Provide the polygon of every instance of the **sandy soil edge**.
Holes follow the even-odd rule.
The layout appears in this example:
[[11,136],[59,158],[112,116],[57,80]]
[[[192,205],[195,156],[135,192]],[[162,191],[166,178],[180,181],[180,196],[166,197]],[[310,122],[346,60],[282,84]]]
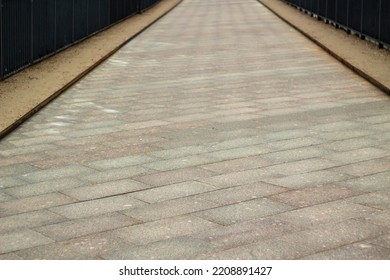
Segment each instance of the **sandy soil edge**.
[[23,122],[58,96],[122,47],[122,46],[135,37],[182,2],[182,0],[162,0],[143,13],[135,15],[90,38],[28,68],[0,82],[0,139],[16,128]]
[[370,82],[389,95],[390,95],[390,51],[385,49],[380,49],[372,43],[360,39],[356,36],[347,34],[344,30],[338,29],[330,25],[318,20],[279,0],[257,0],[280,18],[286,22],[295,29],[304,35],[346,66]]

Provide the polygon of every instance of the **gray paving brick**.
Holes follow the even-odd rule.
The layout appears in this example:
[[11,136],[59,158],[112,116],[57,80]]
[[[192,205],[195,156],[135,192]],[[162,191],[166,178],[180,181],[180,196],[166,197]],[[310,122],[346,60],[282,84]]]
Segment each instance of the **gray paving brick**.
[[318,186],[327,184],[334,183],[352,178],[352,176],[344,174],[324,170],[322,171],[317,171],[313,172],[294,175],[286,176],[281,178],[277,178],[265,179],[262,181],[272,184],[288,188],[298,189],[301,188]]
[[39,211],[31,212],[5,217],[0,218],[0,233],[4,233],[13,231],[18,230],[32,228],[43,226],[49,224],[53,224],[57,223],[62,222],[67,219],[61,216],[46,210],[41,210]]
[[33,172],[22,175],[21,177],[22,179],[32,183],[45,181],[49,180],[52,180],[60,178],[80,176],[81,175],[87,174],[96,173],[96,171],[90,168],[89,168],[79,165],[75,164],[77,165],[73,165],[43,170]]
[[340,182],[341,185],[349,187],[353,189],[365,192],[369,192],[383,190],[387,190],[388,188],[390,175],[390,171],[386,171],[388,172],[384,172],[372,175],[366,176],[360,178],[352,179],[342,182]]
[[361,219],[363,220],[370,223],[382,226],[389,227],[390,229],[390,211],[389,209],[385,209],[387,210],[380,211],[376,213],[369,215]]
[[102,256],[106,259],[133,260],[192,260],[195,256],[209,252],[212,252],[214,247],[211,243],[193,238],[185,237],[178,237],[159,241],[141,246],[125,248],[117,252]]
[[10,195],[1,191],[0,192],[0,202],[3,202],[8,201],[13,199],[15,198]]
[[201,178],[206,178],[216,174],[212,171],[208,171],[198,167],[191,167],[187,168],[172,170],[170,171],[158,172],[151,174],[137,177],[139,176],[134,177],[134,180],[136,180],[146,184],[156,186],[160,186],[183,182],[184,181],[195,180]]
[[267,178],[279,176],[279,174],[265,171],[260,168],[260,169],[247,170],[238,172],[227,173],[220,175],[215,176],[199,180],[217,187],[222,188],[237,186],[253,183],[259,182]]
[[225,160],[241,158],[245,157],[261,155],[267,153],[271,151],[270,148],[269,148],[264,145],[257,145],[253,146],[250,146],[239,148],[232,149],[213,152],[206,154],[210,157],[217,159],[218,161]]
[[46,151],[53,150],[57,148],[57,146],[50,144],[38,144],[36,145],[24,147],[12,148],[13,149],[0,150],[0,155],[7,157],[19,155],[29,154]]
[[390,160],[382,159],[373,159],[375,160],[364,161],[356,163],[346,165],[332,169],[332,171],[338,172],[351,175],[360,177],[363,176],[369,175],[386,171],[390,171]]
[[31,230],[20,230],[22,231],[17,231],[6,233],[0,234],[0,254],[8,253],[27,248],[29,248],[45,244],[48,244],[54,241],[36,232]]
[[281,162],[291,162],[296,161],[323,156],[323,155],[327,153],[323,150],[316,147],[303,147],[299,148],[276,152],[269,153],[261,156],[268,159],[270,159],[275,160]]
[[118,213],[109,213],[104,215],[69,221],[65,221],[60,223],[42,226],[34,229],[38,232],[52,239],[57,241],[61,241],[84,236],[96,233],[104,232],[110,230],[127,226],[133,225],[139,223],[139,221]]
[[311,187],[295,190],[274,195],[270,197],[272,200],[281,202],[290,205],[297,207],[306,207],[333,201],[347,198],[359,195],[361,192],[353,190],[349,188],[339,186],[330,184],[331,185],[324,185],[315,187]]
[[367,240],[368,243],[381,246],[386,248],[390,249],[390,234],[385,234],[387,235],[379,236],[379,237]]
[[207,155],[195,155],[193,156],[189,156],[185,157],[166,160],[154,162],[152,163],[142,165],[147,168],[156,170],[161,171],[167,171],[176,169],[180,169],[188,167],[193,167],[198,166],[204,164],[215,162],[218,160]]
[[335,202],[330,202],[299,209],[280,214],[278,218],[282,220],[288,221],[295,224],[303,226],[315,226],[321,224],[326,224],[335,223],[343,221],[354,218],[364,217],[369,215],[373,213],[378,214],[378,210],[373,208],[357,204],[354,204],[343,201],[333,201]]
[[369,194],[364,194],[349,199],[348,201],[350,201],[354,203],[365,205],[371,207],[384,210],[386,209],[390,209],[390,192],[388,191],[376,191],[378,192],[367,193]]
[[147,169],[140,166],[129,166],[131,167],[126,167],[107,170],[99,172],[90,172],[86,174],[79,177],[81,179],[87,181],[91,183],[103,183],[111,181],[115,181],[118,180],[131,178],[138,175],[146,174],[150,172],[151,171]]
[[197,197],[220,204],[225,205],[237,203],[258,198],[265,197],[278,193],[282,193],[287,191],[288,189],[264,183],[258,182],[260,183],[254,183],[247,185],[240,186],[229,188],[222,189],[215,191],[210,192],[203,194],[197,195]]
[[0,254],[0,260],[21,260],[23,259],[19,256],[13,253],[9,253],[7,254]]
[[264,169],[265,170],[276,173],[286,175],[292,175],[306,173],[314,171],[326,170],[332,167],[340,165],[338,162],[320,158],[309,158],[311,159],[306,159],[274,165]]
[[96,161],[88,163],[87,166],[97,169],[102,170],[106,170],[124,167],[143,164],[144,163],[153,162],[151,161],[156,161],[157,159],[144,155],[134,155],[136,156],[119,157]]
[[63,193],[71,197],[73,197],[81,201],[84,200],[89,200],[107,197],[117,195],[129,193],[145,189],[151,188],[151,186],[129,179],[125,179],[123,180],[113,181],[105,183],[88,185],[86,186],[64,190]]
[[254,169],[266,166],[275,164],[275,161],[261,158],[260,156],[252,156],[248,157],[244,157],[236,159],[231,160],[227,160],[215,163],[204,165],[200,167],[202,168],[213,171],[220,174],[225,173],[229,173],[238,171],[242,171],[250,169]]
[[230,205],[220,207],[212,209],[199,212],[194,215],[222,225],[228,225],[271,215],[287,211],[293,209],[292,207],[281,203],[274,202],[268,199],[262,198]]
[[30,212],[39,210],[46,209],[60,205],[68,204],[76,202],[76,200],[65,195],[58,193],[51,193],[48,194],[36,196],[15,200],[4,202],[0,204],[0,217],[4,217],[21,213]]
[[0,189],[12,187],[26,184],[26,181],[24,181],[21,179],[13,177],[2,177],[0,181]]
[[60,179],[51,180],[38,183],[29,184],[15,187],[6,189],[5,192],[9,194],[18,198],[22,198],[34,196],[62,191],[69,189],[76,188],[81,186],[86,183],[74,178],[62,178]]
[[145,204],[144,202],[135,199],[128,194],[116,196],[93,200],[82,202],[75,203],[67,205],[51,208],[50,211],[66,217],[70,219],[75,219],[89,217],[117,211],[125,210]]
[[1,167],[0,172],[0,178],[3,177],[9,176],[22,174],[32,172],[40,169],[25,163],[22,164],[18,164],[6,166]]
[[132,244],[137,244],[141,245],[182,236],[191,235],[205,230],[209,230],[215,227],[219,227],[221,226],[200,218],[188,215],[186,216],[175,217],[127,227],[114,231],[114,234]]
[[159,202],[172,199],[189,196],[196,194],[209,192],[217,189],[212,186],[207,184],[194,181],[188,181],[186,182],[178,183],[161,187],[158,187],[151,189],[141,191],[131,194],[134,198],[150,203]]
[[378,246],[363,242],[357,243],[330,250],[315,254],[304,257],[303,259],[310,260],[359,260],[363,259],[368,260],[388,260],[390,256],[390,249]]
[[159,202],[146,205],[122,212],[124,214],[146,222],[151,221],[168,218],[181,215],[188,214],[220,206],[219,204],[212,202],[207,201],[191,196],[192,197],[187,197]]
[[324,157],[329,159],[338,161],[346,164],[350,163],[354,163],[368,160],[378,158],[384,157],[390,154],[390,151],[374,148],[363,148],[361,149],[355,150],[338,153],[331,154],[324,156]]
[[100,255],[107,254],[112,251],[122,250],[124,248],[129,246],[129,244],[123,240],[109,233],[101,233],[63,241],[39,246],[32,248],[17,251],[17,255],[24,259],[33,259],[56,260],[92,260],[101,259]]

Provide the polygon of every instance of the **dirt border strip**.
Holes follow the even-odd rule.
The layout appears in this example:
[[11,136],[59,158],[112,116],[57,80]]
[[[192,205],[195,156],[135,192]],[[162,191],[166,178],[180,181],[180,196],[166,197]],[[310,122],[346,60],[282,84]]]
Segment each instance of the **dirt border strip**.
[[[157,15],[148,22],[137,30],[129,37],[116,46],[92,64],[68,81],[62,86],[31,109],[26,112],[24,111],[21,116],[14,117],[15,119],[4,127],[0,127],[0,140],[6,136],[20,125],[31,117],[37,112],[43,108],[69,88],[114,54],[126,44],[135,38],[150,27],[180,4],[184,0],[172,0],[171,6],[166,9],[159,7],[165,1],[163,0],[154,5],[149,9],[145,11],[145,14],[149,12],[153,12],[154,9],[159,11],[154,11]],[[67,51],[77,48],[79,44],[77,44],[59,53],[48,58],[47,60],[53,60],[57,56],[62,54]],[[14,78],[13,80],[18,80],[18,75],[25,75],[24,70],[12,76],[8,79]],[[95,35],[101,35],[105,32],[109,31],[117,25],[115,25]],[[136,15],[118,24],[133,20]],[[93,39],[93,36],[80,43],[88,43],[88,40]],[[77,59],[72,62],[77,64]],[[0,83],[4,83],[7,79],[1,82],[0,82]],[[137,16],[143,16],[141,13]],[[40,63],[32,66],[32,68]]]
[[[271,0],[256,0],[261,4],[282,20],[288,24],[293,28],[302,34],[311,41],[316,44],[344,65],[377,87],[385,93],[390,95],[390,83],[389,85],[383,82],[376,78],[367,69],[363,69],[360,67],[353,61],[351,59],[345,58],[345,55],[338,50],[332,47],[328,47],[326,43],[326,39],[319,36],[316,39],[312,32],[306,28],[306,31],[304,25],[294,19],[293,16],[290,17],[281,10],[277,5],[277,3],[271,3],[270,4]],[[307,22],[311,20],[311,23],[315,22],[320,23],[319,21],[300,11],[299,10],[283,1],[277,0],[272,0],[272,2],[277,1],[289,8],[289,12],[297,14],[301,17],[306,17],[305,21]],[[335,29],[329,25],[325,25],[325,27]],[[345,32],[340,30],[336,30],[340,32]],[[320,28],[324,28],[324,26],[320,26]],[[353,36],[351,35],[345,35],[348,36]]]

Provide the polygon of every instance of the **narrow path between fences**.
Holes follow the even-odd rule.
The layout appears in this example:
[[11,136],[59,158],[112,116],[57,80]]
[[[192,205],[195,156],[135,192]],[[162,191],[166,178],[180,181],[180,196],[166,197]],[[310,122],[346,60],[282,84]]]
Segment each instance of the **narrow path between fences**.
[[347,69],[271,13],[256,1],[226,0],[186,0],[167,16],[124,47],[115,55],[0,142],[0,259],[338,259],[390,259],[390,193],[388,189],[390,174],[390,122],[389,97]]

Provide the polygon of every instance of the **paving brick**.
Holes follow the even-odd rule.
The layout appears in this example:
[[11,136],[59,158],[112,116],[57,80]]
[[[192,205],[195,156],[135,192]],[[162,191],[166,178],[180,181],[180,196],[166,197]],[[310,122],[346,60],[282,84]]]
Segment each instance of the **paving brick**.
[[21,179],[13,177],[2,177],[0,181],[0,189],[2,189],[17,186],[26,184],[27,182]]
[[280,214],[278,218],[282,220],[288,221],[295,224],[303,226],[315,226],[321,224],[326,224],[335,223],[343,221],[354,218],[364,217],[369,215],[373,213],[378,214],[378,210],[373,208],[357,204],[354,204],[343,201],[333,201],[335,202],[330,202],[299,209]]
[[46,170],[42,170],[29,173],[23,175],[20,177],[27,181],[32,183],[39,182],[61,178],[70,177],[74,177],[86,174],[96,173],[96,171],[90,168],[89,168],[79,165],[75,164],[77,165],[73,165],[55,168],[50,169]]
[[292,207],[281,203],[274,202],[270,200],[262,198],[234,204],[220,207],[212,209],[199,212],[194,215],[222,225],[228,225],[248,220],[250,220],[275,214],[287,211],[293,209]]
[[194,180],[202,178],[206,178],[215,175],[215,173],[211,171],[208,171],[198,167],[190,167],[188,168],[178,169],[169,171],[159,172],[147,175],[134,177],[134,180],[136,180],[146,184],[156,186],[160,186],[183,182],[184,181]]
[[193,167],[217,161],[218,160],[207,155],[193,155],[195,156],[191,156],[185,157],[172,159],[154,162],[152,163],[142,165],[147,168],[156,170],[161,171],[165,171],[177,169],[180,169],[188,167]]
[[85,200],[89,200],[107,197],[116,195],[125,194],[145,189],[151,188],[151,186],[129,179],[113,181],[107,183],[95,184],[74,188],[68,190],[64,190],[63,193],[80,201]]
[[101,259],[100,255],[106,254],[112,251],[122,250],[124,248],[129,246],[129,244],[123,240],[109,233],[99,233],[101,234],[96,234],[49,244],[39,246],[32,248],[17,251],[17,255],[24,259],[64,260],[94,260]]
[[269,153],[261,156],[268,159],[270,159],[275,160],[281,162],[291,162],[296,161],[323,156],[323,155],[327,153],[323,150],[316,147],[304,147],[300,148],[282,151]]
[[38,183],[29,184],[15,187],[6,189],[5,191],[6,193],[18,198],[22,198],[41,195],[51,193],[58,192],[79,187],[85,184],[85,183],[75,178],[62,178],[60,179],[51,180]]
[[186,182],[178,183],[161,187],[157,187],[152,189],[141,191],[131,194],[135,198],[150,203],[159,202],[172,199],[189,196],[196,194],[209,192],[217,189],[212,186],[207,184],[194,181],[188,181]]
[[11,197],[13,196],[7,194],[7,193],[0,191],[0,202],[3,202],[8,201],[14,199],[14,197]]
[[279,173],[277,174],[290,175],[299,174],[328,169],[332,167],[340,165],[338,162],[325,159],[317,158],[311,158],[309,159],[301,160],[274,165],[264,169],[269,171]]
[[188,214],[220,206],[219,204],[212,202],[207,201],[191,196],[192,197],[187,197],[159,202],[146,205],[122,212],[124,214],[145,222],[150,221],[158,220],[181,215]]
[[352,176],[325,170],[323,171],[317,171],[313,172],[294,175],[286,176],[281,178],[277,178],[265,179],[262,181],[272,184],[288,188],[298,189],[301,188],[318,186],[327,184],[334,183],[352,178]]
[[248,157],[244,157],[236,159],[231,160],[227,160],[215,163],[204,165],[200,167],[220,174],[225,173],[229,173],[238,171],[242,171],[250,169],[255,169],[266,166],[275,164],[275,161],[261,158],[261,156],[252,156]]
[[335,185],[321,185],[323,186],[311,187],[305,188],[282,193],[271,196],[270,199],[284,203],[296,207],[306,207],[333,201],[347,198],[359,195],[361,192],[350,189],[351,188],[342,187]]
[[338,161],[346,164],[350,163],[354,163],[368,160],[378,158],[384,157],[388,155],[389,155],[390,151],[374,148],[364,148],[356,150],[355,150],[338,153],[331,154],[324,156],[324,157],[329,159]]
[[54,241],[36,232],[31,230],[22,230],[6,233],[0,234],[0,254],[12,252],[19,250],[33,247],[45,244],[48,244]]
[[210,243],[205,241],[187,237],[178,237],[159,241],[141,246],[124,248],[116,252],[102,256],[106,259],[127,260],[131,259],[132,260],[191,260],[198,255],[213,251],[214,246]]
[[32,172],[40,169],[25,163],[22,164],[18,164],[6,166],[1,167],[0,172],[0,178],[3,177],[9,176],[22,174]]
[[34,229],[38,232],[52,239],[57,241],[61,241],[84,236],[92,234],[97,233],[103,232],[127,226],[128,226],[140,223],[136,220],[124,215],[116,213],[110,213],[99,216],[90,217],[82,219],[67,221],[59,223],[48,225],[42,226]]
[[92,172],[86,173],[86,174],[79,177],[81,179],[85,181],[87,181],[91,183],[102,183],[124,179],[132,178],[132,177],[143,174],[146,174],[151,171],[147,169],[140,166],[129,166],[131,167],[126,167],[107,170],[99,172]]
[[388,188],[388,181],[390,175],[390,171],[386,171],[388,172],[384,172],[359,178],[347,180],[339,183],[341,184],[341,185],[349,187],[355,190],[357,190],[365,192],[369,192],[383,190],[387,190]]
[[214,227],[219,227],[221,226],[200,218],[188,215],[189,216],[184,216],[169,218],[133,226],[127,227],[114,231],[114,234],[132,244],[137,244],[142,245],[162,240],[165,240],[181,236],[192,235],[199,232],[212,229]]
[[367,240],[368,243],[381,246],[386,248],[390,249],[390,234],[385,234],[387,235],[379,236],[379,237]]
[[70,219],[76,219],[88,217],[118,211],[125,210],[139,206],[144,205],[145,203],[135,199],[128,194],[126,195],[122,195],[93,200],[82,202],[75,203],[67,205],[51,208],[50,211],[66,217]]
[[260,168],[260,169],[247,170],[238,172],[227,173],[200,180],[201,181],[212,185],[217,187],[222,188],[237,186],[253,183],[259,182],[268,178],[272,177],[281,176],[279,174],[265,171]]
[[149,162],[156,161],[156,159],[149,156],[143,155],[134,155],[136,156],[132,156],[113,158],[91,162],[86,165],[90,167],[101,170],[107,170],[124,167],[138,165]]
[[5,217],[0,218],[0,233],[4,233],[13,231],[18,230],[32,228],[41,226],[49,224],[53,224],[61,222],[65,220],[65,218],[46,210],[42,210],[38,211],[26,213]]
[[355,176],[359,177],[369,175],[386,171],[390,171],[390,160],[382,159],[373,159],[375,160],[364,161],[356,163],[346,165],[332,169],[332,171],[338,172]]
[[304,257],[303,259],[310,260],[359,260],[363,259],[368,260],[388,260],[390,256],[390,249],[378,246],[363,242],[359,242],[361,243],[357,243],[330,250],[315,254]]
[[0,150],[0,155],[5,156],[3,157],[8,157],[12,156],[29,154],[41,152],[46,151],[53,150],[57,148],[57,146],[50,144],[38,144],[33,146],[21,147],[4,150]]
[[197,197],[220,204],[225,205],[237,203],[258,198],[265,197],[278,193],[282,193],[287,191],[288,189],[260,182],[261,183],[252,183],[252,184],[223,189],[206,193],[204,194],[197,195]]
[[3,217],[23,213],[46,209],[60,205],[68,204],[76,202],[76,200],[65,195],[58,193],[51,193],[49,194],[41,195],[4,202],[0,204],[0,217]]
[[13,253],[10,253],[6,254],[1,254],[0,256],[0,260],[21,260],[23,259],[19,256]]

